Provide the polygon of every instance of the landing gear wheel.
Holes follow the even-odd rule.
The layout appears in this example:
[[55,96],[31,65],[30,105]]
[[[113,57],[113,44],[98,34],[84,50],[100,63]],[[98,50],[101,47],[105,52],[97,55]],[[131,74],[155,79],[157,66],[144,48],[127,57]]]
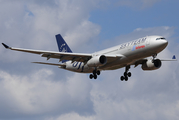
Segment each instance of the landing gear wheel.
[[125,77],[125,81],[128,81],[128,77]]
[[98,76],[99,74],[100,76],[100,71],[99,70],[96,72]]
[[125,79],[124,76],[121,76],[121,81],[123,81]]
[[93,74],[90,74],[89,78],[92,79],[94,77]]
[[94,79],[97,79],[97,75],[94,75]]
[[131,75],[131,72],[128,72],[127,75],[129,77],[131,77],[132,73]]

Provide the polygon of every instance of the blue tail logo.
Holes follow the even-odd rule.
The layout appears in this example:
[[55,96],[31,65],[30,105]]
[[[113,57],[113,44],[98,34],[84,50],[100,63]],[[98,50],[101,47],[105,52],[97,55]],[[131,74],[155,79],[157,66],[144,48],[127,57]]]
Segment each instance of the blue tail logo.
[[172,59],[176,59],[176,58],[175,54],[172,58]]
[[[71,49],[69,47],[65,41],[59,33],[57,36],[56,34],[56,39],[59,50],[59,52],[68,52],[72,53]],[[67,60],[63,60],[62,63],[69,61]]]

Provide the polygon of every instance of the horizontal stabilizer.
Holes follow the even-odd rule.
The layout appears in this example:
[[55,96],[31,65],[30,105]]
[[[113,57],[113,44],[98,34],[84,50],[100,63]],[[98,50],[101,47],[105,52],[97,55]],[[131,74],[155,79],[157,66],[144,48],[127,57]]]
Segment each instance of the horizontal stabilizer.
[[52,65],[56,66],[60,66],[60,68],[65,68],[67,66],[64,64],[59,64],[51,63],[39,62],[33,62],[31,63],[41,64]]
[[175,54],[172,58],[173,59],[161,59],[161,61],[177,61]]

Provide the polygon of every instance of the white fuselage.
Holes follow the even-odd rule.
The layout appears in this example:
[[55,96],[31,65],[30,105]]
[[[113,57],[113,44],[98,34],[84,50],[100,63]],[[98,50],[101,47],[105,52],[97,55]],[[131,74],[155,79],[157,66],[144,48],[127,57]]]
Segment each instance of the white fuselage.
[[[115,62],[113,59],[110,63],[110,59],[107,59],[107,63],[104,65],[97,68],[99,70],[113,70],[121,68],[128,65],[132,65],[137,61],[144,58],[151,56],[160,52],[164,49],[165,49],[168,43],[168,41],[164,39],[157,39],[159,38],[163,38],[160,36],[149,36],[142,38],[129,42],[110,48],[97,52],[93,53],[93,56],[106,55],[114,55],[118,56],[119,55],[123,57],[117,58],[117,56]],[[90,67],[82,62],[73,62],[69,61],[64,64],[66,64],[66,68],[64,69],[69,70],[75,72],[86,73],[90,73],[96,68],[94,67]]]

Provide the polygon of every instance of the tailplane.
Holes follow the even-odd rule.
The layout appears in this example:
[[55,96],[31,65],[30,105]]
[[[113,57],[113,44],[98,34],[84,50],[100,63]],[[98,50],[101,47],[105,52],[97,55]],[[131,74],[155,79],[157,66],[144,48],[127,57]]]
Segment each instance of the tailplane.
[[[59,33],[57,36],[56,34],[56,39],[59,50],[59,52],[67,52],[72,53],[71,49],[69,47],[65,41]],[[67,61],[69,60],[63,60],[62,63],[66,62]]]

